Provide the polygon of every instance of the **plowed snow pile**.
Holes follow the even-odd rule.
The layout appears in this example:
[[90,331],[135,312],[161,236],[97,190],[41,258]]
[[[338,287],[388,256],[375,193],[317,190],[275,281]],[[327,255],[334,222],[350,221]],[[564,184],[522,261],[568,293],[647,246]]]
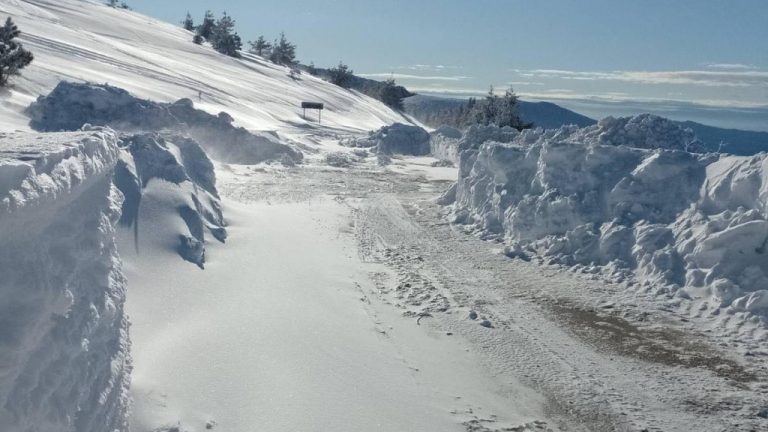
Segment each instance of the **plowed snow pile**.
[[23,134],[0,134],[0,281],[0,431],[30,431],[99,432],[126,429],[130,364],[128,352],[128,324],[124,312],[126,288],[115,246],[114,229],[120,214],[121,194],[112,186],[112,173],[119,156],[116,135],[108,130],[39,135]]
[[544,256],[548,261],[576,267],[587,272],[607,272],[616,281],[656,294],[660,301],[689,310],[693,315],[716,316],[724,312],[740,321],[768,322],[768,261],[765,248],[768,241],[768,154],[747,157],[693,153],[699,145],[691,133],[662,118],[645,115],[631,118],[607,119],[589,128],[566,127],[555,130],[530,130],[517,134],[507,143],[497,142],[475,128],[466,133],[460,146],[460,170],[457,185],[445,194],[443,202],[452,202],[455,221],[471,225],[488,238],[504,238],[508,255],[515,257]]

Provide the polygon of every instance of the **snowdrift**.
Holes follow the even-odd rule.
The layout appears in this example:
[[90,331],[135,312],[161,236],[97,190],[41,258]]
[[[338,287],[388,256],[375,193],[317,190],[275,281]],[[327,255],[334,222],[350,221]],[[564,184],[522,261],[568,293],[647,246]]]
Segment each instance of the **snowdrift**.
[[608,118],[588,128],[566,127],[555,130],[530,130],[520,133],[497,130],[495,134],[513,138],[507,142],[496,142],[494,134],[471,129],[461,139],[459,180],[440,200],[453,205],[454,221],[471,225],[488,238],[504,238],[509,256],[524,257],[535,255],[547,257],[549,261],[590,271],[607,271],[617,281],[639,281],[642,287],[676,303],[689,302],[691,312],[717,315],[722,310],[747,318],[761,316],[764,324],[768,315],[768,261],[765,256],[768,239],[768,154],[745,157],[697,153],[698,143],[693,134],[660,117],[646,115],[629,118]]
[[275,159],[286,159],[291,163],[301,162],[302,153],[288,145],[280,143],[275,135],[252,133],[240,127],[231,125],[233,118],[223,111],[216,116],[194,108],[193,102],[186,98],[170,104],[157,103],[132,97],[127,91],[107,85],[83,84],[62,82],[48,95],[39,97],[25,112],[31,118],[30,125],[34,130],[42,131],[78,130],[85,124],[105,125],[124,131],[170,131],[187,134],[203,144],[215,159],[228,163],[252,164]]
[[109,7],[99,0],[15,0],[0,2],[0,16],[11,16],[22,31],[21,41],[35,56],[35,60],[13,84],[0,107],[0,130],[27,130],[27,120],[21,112],[40,95],[50,93],[60,81],[107,83],[124,89],[139,98],[168,103],[184,98],[194,99],[198,109],[211,113],[226,111],[234,118],[234,124],[255,131],[279,130],[292,138],[300,138],[317,125],[315,121],[302,118],[301,101],[316,101],[325,103],[322,127],[347,132],[362,132],[403,120],[401,116],[380,102],[355,91],[343,89],[307,74],[292,79],[287,68],[272,64],[258,57],[243,52],[243,59],[230,58],[214,51],[210,46],[191,43],[193,34],[173,24],[167,23],[127,10]]
[[[197,142],[184,136],[163,134],[145,133],[122,137],[121,144],[126,150],[118,162],[115,172],[115,184],[125,197],[122,208],[121,225],[134,227],[134,244],[137,254],[142,243],[140,236],[140,209],[142,205],[157,209],[167,216],[159,219],[167,221],[171,233],[165,235],[178,238],[175,248],[181,257],[203,268],[206,257],[205,253],[206,231],[221,243],[228,237],[217,188],[213,164]],[[157,182],[162,183],[160,187],[164,192],[159,196],[152,192]],[[174,245],[174,239],[166,239],[165,244]]]
[[0,431],[57,431],[98,432],[127,429],[126,412],[129,404],[128,387],[130,369],[128,327],[124,313],[125,285],[114,241],[114,227],[120,215],[121,194],[113,187],[112,175],[120,153],[114,131],[95,129],[90,131],[39,135],[25,134],[0,134],[0,245],[0,267],[3,273],[0,282],[0,386]]
[[396,123],[371,132],[365,137],[358,137],[341,140],[340,144],[348,147],[369,148],[373,149],[377,153],[383,155],[401,154],[406,155],[426,155],[430,153],[430,135],[426,130],[418,126],[407,125],[399,123]]

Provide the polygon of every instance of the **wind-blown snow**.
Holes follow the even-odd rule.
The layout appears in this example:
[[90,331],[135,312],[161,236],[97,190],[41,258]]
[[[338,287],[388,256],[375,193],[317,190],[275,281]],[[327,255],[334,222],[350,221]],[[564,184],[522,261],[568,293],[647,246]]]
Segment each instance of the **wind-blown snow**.
[[288,76],[289,70],[246,53],[241,60],[227,57],[209,47],[192,44],[192,34],[179,27],[128,10],[111,8],[96,0],[13,0],[0,3],[0,15],[12,17],[22,31],[21,41],[35,56],[35,60],[14,83],[1,108],[0,130],[25,129],[27,121],[21,112],[40,95],[48,93],[61,81],[108,83],[123,89],[140,98],[169,103],[186,97],[194,100],[198,108],[213,114],[225,111],[233,117],[236,125],[252,130],[281,130],[290,135],[300,136],[315,127],[314,120],[302,119],[301,101],[310,100],[324,103],[323,126],[348,131],[365,131],[403,120],[402,116],[389,109],[383,104],[358,92],[341,88],[304,73],[295,80]]
[[30,127],[39,131],[79,130],[85,124],[109,126],[122,131],[172,131],[189,135],[197,140],[218,160],[229,163],[254,164],[272,159],[288,160],[291,164],[301,161],[303,154],[292,146],[279,142],[277,134],[252,133],[243,128],[235,127],[231,124],[232,119],[225,111],[214,116],[196,108],[191,100],[183,99],[171,104],[164,104],[136,98],[124,90],[107,85],[85,84],[62,82],[48,95],[41,96],[25,111],[30,117]]
[[509,256],[546,256],[551,262],[608,271],[616,281],[631,281],[634,276],[646,290],[654,290],[661,300],[684,306],[695,315],[719,315],[721,310],[744,320],[768,316],[768,262],[765,255],[768,238],[768,154],[744,157],[688,152],[698,147],[692,134],[659,117],[646,115],[631,118],[607,119],[589,128],[564,127],[556,130],[534,130],[516,134],[509,143],[462,138],[467,145],[461,152],[458,184],[442,198],[442,202],[454,202],[454,219],[459,222],[473,225],[486,236],[505,239]]
[[125,286],[114,241],[114,227],[120,215],[121,194],[112,186],[112,173],[119,154],[116,135],[112,131],[97,129],[83,132],[38,135],[18,134],[0,134],[0,244],[0,266],[2,273],[0,280],[0,374],[0,430],[29,432],[48,431],[99,432],[126,429],[129,370],[127,322],[124,314]]
[[[184,259],[203,267],[206,259],[206,231],[219,241],[224,242],[227,236],[224,218],[217,189],[213,164],[197,142],[189,138],[177,135],[144,133],[124,137],[123,142],[126,151],[118,163],[115,173],[115,183],[125,197],[121,220],[121,225],[134,227],[134,248],[138,254],[142,240],[139,236],[139,224],[143,223],[139,211],[141,206],[153,206],[162,208],[168,215],[168,223],[178,230],[167,238],[168,247],[175,248]],[[160,201],[152,192],[158,182],[163,183],[165,195]]]

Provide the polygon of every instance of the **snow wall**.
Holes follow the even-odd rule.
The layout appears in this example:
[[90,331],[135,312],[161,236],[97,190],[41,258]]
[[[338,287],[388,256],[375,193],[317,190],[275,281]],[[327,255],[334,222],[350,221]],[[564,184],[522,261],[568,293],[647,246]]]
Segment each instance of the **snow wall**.
[[[520,133],[482,128],[469,129],[459,141],[459,181],[440,199],[443,204],[452,203],[454,222],[471,225],[484,237],[503,239],[510,257],[542,256],[555,263],[608,273],[617,282],[627,281],[668,300],[691,303],[698,314],[718,315],[722,311],[768,324],[768,219],[768,154],[745,157],[696,153],[701,148],[692,133],[665,119],[649,115],[626,118],[608,118],[588,128],[567,127],[551,130],[528,130]],[[493,135],[511,138],[499,143]]]
[[114,230],[120,215],[122,195],[113,185],[113,171],[120,154],[115,132],[95,129],[90,131],[39,135],[31,134],[0,134],[0,245],[0,266],[3,270],[0,285],[0,430],[30,432],[54,431],[96,432],[127,431],[128,390],[130,369],[128,325],[124,312],[125,287],[114,239]]

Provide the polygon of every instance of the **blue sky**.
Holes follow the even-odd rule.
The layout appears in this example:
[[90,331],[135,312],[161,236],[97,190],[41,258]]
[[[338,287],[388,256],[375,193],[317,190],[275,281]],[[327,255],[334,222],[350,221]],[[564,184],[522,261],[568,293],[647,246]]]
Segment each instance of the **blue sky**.
[[247,41],[263,34],[271,40],[282,31],[297,44],[300,61],[326,67],[344,60],[356,73],[374,78],[395,77],[398,82],[418,92],[465,97],[484,93],[491,84],[501,90],[511,85],[526,100],[552,100],[594,117],[643,111],[658,112],[674,118],[689,118],[732,127],[768,130],[768,0],[362,0],[184,0],[128,0],[134,9],[175,23],[189,10],[197,20],[208,7],[218,14],[224,10],[237,19],[239,34]]

